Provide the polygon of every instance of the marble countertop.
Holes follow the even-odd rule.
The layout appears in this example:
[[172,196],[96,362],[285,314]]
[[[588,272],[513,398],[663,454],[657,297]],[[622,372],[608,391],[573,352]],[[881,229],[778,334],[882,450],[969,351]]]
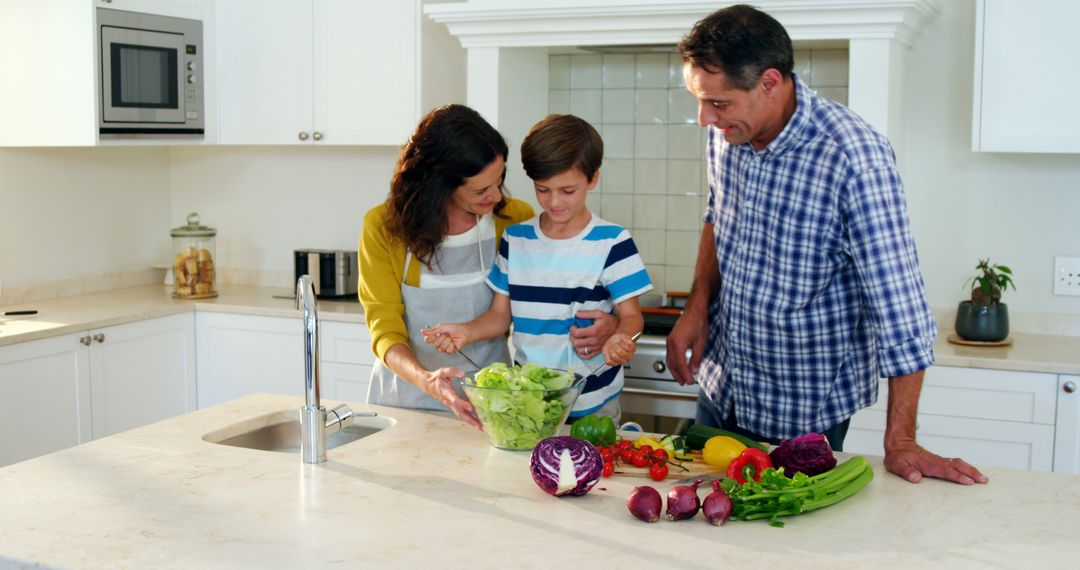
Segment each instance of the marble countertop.
[[[1075,566],[1076,532],[1080,525],[1080,477],[987,467],[990,484],[968,487],[932,480],[913,485],[885,472],[879,458],[870,458],[876,478],[856,496],[828,508],[786,520],[786,528],[771,528],[764,522],[732,522],[716,528],[701,519],[647,524],[630,517],[624,504],[630,491],[645,479],[618,477],[604,479],[585,497],[557,499],[541,492],[529,477],[529,454],[491,449],[484,435],[445,415],[353,404],[355,410],[373,409],[396,423],[381,432],[330,451],[325,465],[302,465],[297,454],[256,451],[205,442],[203,435],[303,404],[300,397],[258,394],[0,469],[0,561],[0,565],[53,568],[210,567],[548,568],[567,567],[714,569],[741,566],[789,568],[939,567],[1060,568]],[[652,483],[665,495],[673,483]]]
[[[28,317],[0,317],[0,346],[36,339],[191,311],[207,311],[272,316],[293,316],[297,314],[289,289],[250,286],[222,285],[217,298],[196,300],[172,299],[170,288],[159,285],[146,285],[92,294],[60,298],[17,305],[0,306],[0,310],[37,309],[39,314]],[[956,345],[946,342],[951,331],[941,329],[935,349],[937,365],[1062,374],[1080,374],[1080,337],[1015,333],[1014,344],[1004,347],[977,347]],[[324,320],[363,323],[363,310],[359,302],[319,300],[319,317]]]

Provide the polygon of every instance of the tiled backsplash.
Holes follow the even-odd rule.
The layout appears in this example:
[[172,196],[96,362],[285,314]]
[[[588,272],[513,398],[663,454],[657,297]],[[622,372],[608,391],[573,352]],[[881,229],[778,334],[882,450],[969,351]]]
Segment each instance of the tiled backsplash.
[[[588,201],[590,209],[602,218],[626,227],[632,233],[656,288],[642,303],[656,305],[665,291],[688,291],[691,283],[708,187],[704,173],[705,130],[696,124],[696,102],[684,88],[681,72],[682,62],[676,53],[643,52],[638,53],[552,54],[549,60],[549,112],[574,114],[591,122],[604,137],[605,153],[600,183]],[[796,50],[796,73],[821,94],[845,103],[847,98],[848,51],[844,49]]]

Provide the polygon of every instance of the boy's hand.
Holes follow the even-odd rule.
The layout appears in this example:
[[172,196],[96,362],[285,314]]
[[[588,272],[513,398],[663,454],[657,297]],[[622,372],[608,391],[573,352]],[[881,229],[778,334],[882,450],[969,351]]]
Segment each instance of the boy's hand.
[[628,362],[634,354],[636,350],[636,343],[626,334],[617,332],[610,337],[603,347],[603,353],[605,357],[605,362],[610,366],[622,365]]
[[425,342],[433,346],[440,351],[449,354],[453,354],[459,351],[462,346],[466,345],[469,341],[469,337],[467,329],[465,325],[461,323],[441,323],[428,329],[421,329]]

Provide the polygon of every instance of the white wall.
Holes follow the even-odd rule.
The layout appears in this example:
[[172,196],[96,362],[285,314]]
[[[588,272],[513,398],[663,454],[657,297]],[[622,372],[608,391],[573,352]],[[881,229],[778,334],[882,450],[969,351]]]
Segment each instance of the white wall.
[[352,250],[357,247],[362,218],[367,210],[386,198],[397,150],[390,147],[315,147],[293,146],[244,147],[213,146],[209,147],[175,147],[170,150],[171,221],[173,226],[180,225],[189,211],[198,211],[204,224],[217,228],[216,246],[219,266],[229,268],[248,268],[292,272],[292,250],[300,248],[327,248]]
[[127,148],[74,148],[0,149],[0,279],[5,287],[117,272],[146,270],[153,265],[167,263],[171,244],[169,233],[169,162],[167,149],[156,147],[131,147]]
[[[918,39],[909,59],[908,125],[903,174],[909,196],[909,207],[931,306],[953,306],[967,294],[961,288],[981,256],[1011,266],[1020,289],[1004,297],[1013,311],[1080,315],[1080,297],[1052,296],[1052,272],[1054,255],[1080,255],[1080,158],[1075,155],[1042,155],[971,153],[971,116],[974,51],[974,0],[942,1],[943,12]],[[1032,89],[1054,88],[1052,78],[1045,84],[1031,85]]]

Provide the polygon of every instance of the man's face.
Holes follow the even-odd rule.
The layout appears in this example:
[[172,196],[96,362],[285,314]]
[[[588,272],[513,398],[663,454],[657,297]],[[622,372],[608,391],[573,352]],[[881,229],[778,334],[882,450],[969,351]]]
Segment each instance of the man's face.
[[728,81],[726,75],[721,71],[712,72],[684,62],[683,75],[687,89],[698,101],[698,123],[704,126],[712,125],[721,130],[727,142],[734,145],[750,142],[759,142],[767,127],[769,116],[767,102],[763,94],[760,79],[753,89],[746,91],[736,87]]

